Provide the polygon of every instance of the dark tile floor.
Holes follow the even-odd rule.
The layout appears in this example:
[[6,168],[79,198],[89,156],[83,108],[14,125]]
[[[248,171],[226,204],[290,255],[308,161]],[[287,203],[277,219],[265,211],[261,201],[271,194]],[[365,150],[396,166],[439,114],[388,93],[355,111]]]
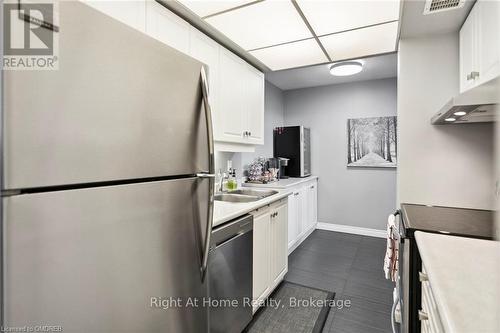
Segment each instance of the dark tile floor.
[[352,305],[348,308],[339,309],[335,308],[330,311],[323,333],[368,333],[391,332],[390,314],[392,303],[392,297],[393,283],[385,279],[382,268],[386,245],[385,239],[319,230],[315,230],[289,257],[288,273],[284,278],[289,281],[308,286],[335,292],[335,299],[349,299]]

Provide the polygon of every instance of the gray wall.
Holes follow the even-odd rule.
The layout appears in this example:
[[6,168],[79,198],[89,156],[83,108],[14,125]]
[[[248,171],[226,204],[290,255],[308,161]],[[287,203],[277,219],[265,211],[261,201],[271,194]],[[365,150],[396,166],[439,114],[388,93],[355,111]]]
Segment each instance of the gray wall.
[[233,168],[237,168],[237,177],[241,177],[243,170],[257,157],[273,157],[273,128],[279,126],[283,126],[284,122],[284,101],[283,92],[278,88],[267,81],[265,81],[265,106],[264,145],[256,146],[255,152],[251,153],[239,153],[217,152],[215,156],[216,164],[216,170],[223,169],[221,170],[226,170],[227,160],[233,160]]
[[398,105],[399,137],[398,200],[403,202],[490,209],[494,209],[494,195],[493,124],[489,124],[434,126],[430,124],[430,118],[449,99],[459,92],[458,61],[458,33],[433,37],[402,39],[399,45]]
[[377,229],[385,229],[387,216],[396,209],[396,169],[388,169],[346,168],[347,140],[346,127],[348,118],[387,116],[396,115],[396,78],[359,82],[304,89],[285,91],[285,125],[303,125],[311,128],[311,144],[312,174],[319,176],[318,197],[318,222],[330,223]]

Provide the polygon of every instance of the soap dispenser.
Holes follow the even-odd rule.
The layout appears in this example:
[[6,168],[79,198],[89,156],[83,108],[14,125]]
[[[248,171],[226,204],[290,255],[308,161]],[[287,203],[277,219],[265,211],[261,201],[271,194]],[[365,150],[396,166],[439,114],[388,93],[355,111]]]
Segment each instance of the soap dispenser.
[[229,173],[229,178],[227,184],[227,188],[229,191],[236,190],[237,188],[236,171],[236,169],[232,169]]

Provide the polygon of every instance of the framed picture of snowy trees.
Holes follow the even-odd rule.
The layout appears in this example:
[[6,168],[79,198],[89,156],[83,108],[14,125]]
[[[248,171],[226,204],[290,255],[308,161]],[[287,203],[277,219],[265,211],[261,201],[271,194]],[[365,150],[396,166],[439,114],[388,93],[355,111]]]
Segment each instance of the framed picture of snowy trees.
[[379,117],[347,119],[347,132],[348,136],[347,147],[347,166],[354,167],[380,167],[389,168],[397,166],[397,116],[392,116],[388,117]]

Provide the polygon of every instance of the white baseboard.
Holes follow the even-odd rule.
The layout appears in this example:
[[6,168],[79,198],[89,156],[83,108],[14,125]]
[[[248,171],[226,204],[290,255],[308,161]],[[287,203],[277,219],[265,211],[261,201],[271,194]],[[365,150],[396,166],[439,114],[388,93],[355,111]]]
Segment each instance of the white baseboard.
[[335,224],[318,222],[316,228],[318,229],[332,231],[361,235],[368,236],[383,238],[387,237],[387,230],[382,230],[367,228],[351,226]]

